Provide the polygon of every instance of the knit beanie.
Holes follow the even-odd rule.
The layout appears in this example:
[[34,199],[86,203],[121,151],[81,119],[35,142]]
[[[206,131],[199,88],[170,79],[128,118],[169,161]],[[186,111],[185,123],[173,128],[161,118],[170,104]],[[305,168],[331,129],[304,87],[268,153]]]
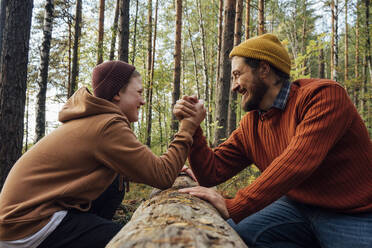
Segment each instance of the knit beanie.
[[264,34],[247,40],[238,45],[233,48],[229,56],[231,58],[234,56],[238,56],[256,59],[266,61],[278,69],[285,73],[289,75],[291,67],[291,62],[288,53],[276,36],[272,34]]
[[93,91],[95,96],[101,98],[111,101],[114,96],[118,93],[123,86],[129,83],[129,80],[132,74],[135,69],[135,67],[125,62],[121,61],[107,61],[98,65],[93,69],[92,78],[92,83]]

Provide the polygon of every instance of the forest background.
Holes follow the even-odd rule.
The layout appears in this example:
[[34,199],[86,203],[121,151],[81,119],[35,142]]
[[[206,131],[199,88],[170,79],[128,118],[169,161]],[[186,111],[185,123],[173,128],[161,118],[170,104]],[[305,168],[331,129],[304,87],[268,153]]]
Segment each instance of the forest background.
[[[149,146],[156,155],[164,153],[177,127],[177,123],[172,115],[172,106],[181,95],[196,95],[205,101],[207,116],[201,126],[211,146],[219,145],[235,129],[244,113],[241,108],[239,95],[229,93],[231,64],[228,55],[233,46],[250,37],[269,32],[277,35],[289,52],[292,61],[291,80],[314,77],[334,79],[344,86],[363,119],[372,137],[372,116],[371,81],[372,67],[371,50],[372,24],[370,16],[371,7],[370,0],[193,0],[100,0],[94,1],[72,0],[38,0],[32,1],[2,0],[0,20],[1,73],[0,90],[0,189],[10,169],[17,159],[37,141],[60,125],[58,121],[58,111],[77,88],[84,86],[90,87],[91,74],[93,67],[105,60],[119,59],[134,64],[143,77],[146,105],[142,107],[139,121],[133,125],[134,131],[141,142]],[[249,183],[260,174],[253,165],[218,188],[227,198],[234,195],[237,189]],[[151,187],[131,183],[131,190],[126,197],[126,201],[138,202],[148,197]],[[7,55],[13,53],[21,59],[11,61]]]

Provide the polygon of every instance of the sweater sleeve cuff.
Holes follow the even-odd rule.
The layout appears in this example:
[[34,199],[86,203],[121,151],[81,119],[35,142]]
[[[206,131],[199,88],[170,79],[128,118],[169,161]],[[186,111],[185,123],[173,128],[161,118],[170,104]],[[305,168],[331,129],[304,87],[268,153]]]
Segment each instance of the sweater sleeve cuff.
[[193,137],[202,137],[203,136],[203,132],[201,126],[199,125],[196,129],[195,133],[194,133]]
[[191,135],[192,136],[194,135],[195,131],[198,127],[196,124],[189,120],[185,119],[186,120],[181,120],[179,130],[179,132],[184,131],[185,131]]
[[244,210],[242,206],[241,206],[236,198],[232,199],[225,199],[225,202],[227,210],[231,219],[233,219],[236,224],[240,222],[242,220],[249,215]]

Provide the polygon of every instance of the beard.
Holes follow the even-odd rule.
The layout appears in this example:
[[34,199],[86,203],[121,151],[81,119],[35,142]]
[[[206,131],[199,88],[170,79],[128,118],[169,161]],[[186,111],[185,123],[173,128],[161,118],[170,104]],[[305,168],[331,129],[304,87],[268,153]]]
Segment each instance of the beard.
[[243,110],[247,112],[260,109],[259,108],[259,106],[268,89],[268,86],[257,79],[255,78],[250,89],[247,89],[247,91],[243,96],[242,102],[242,106]]

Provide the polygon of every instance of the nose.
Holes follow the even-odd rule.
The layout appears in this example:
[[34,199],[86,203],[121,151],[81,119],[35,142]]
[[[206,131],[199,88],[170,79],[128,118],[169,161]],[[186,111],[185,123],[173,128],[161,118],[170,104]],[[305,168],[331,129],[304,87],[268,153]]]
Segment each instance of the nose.
[[238,83],[233,81],[232,84],[231,91],[238,92],[239,92],[240,86]]

